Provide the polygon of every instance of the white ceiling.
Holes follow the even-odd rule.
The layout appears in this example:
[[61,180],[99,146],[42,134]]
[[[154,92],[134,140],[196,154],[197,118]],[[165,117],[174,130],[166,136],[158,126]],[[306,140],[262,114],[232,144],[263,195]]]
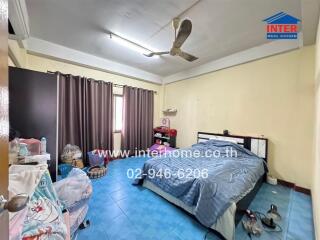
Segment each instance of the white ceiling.
[[[300,0],[173,0],[52,0],[26,0],[32,38],[40,39],[98,57],[132,67],[162,77],[173,75],[248,49],[268,43],[265,37],[265,24],[262,20],[280,11],[286,12],[298,18],[309,21],[308,26],[303,27],[304,44],[314,44],[318,15],[318,9],[313,7],[314,0],[304,0],[305,5],[307,2],[308,9],[302,12]],[[158,58],[148,58],[129,49],[125,48],[110,40],[106,32],[111,31],[125,38],[154,50],[162,51],[170,49],[174,36],[171,20],[182,13],[181,18],[188,18],[192,20],[193,26],[191,34],[181,49],[200,58],[196,61],[191,63],[177,57],[165,56]]]

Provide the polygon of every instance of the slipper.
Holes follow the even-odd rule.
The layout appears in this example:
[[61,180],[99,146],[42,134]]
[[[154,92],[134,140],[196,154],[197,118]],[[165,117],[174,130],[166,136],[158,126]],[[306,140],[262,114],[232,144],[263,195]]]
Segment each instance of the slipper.
[[83,221],[80,225],[79,228],[80,229],[84,229],[90,226],[90,221],[88,220]]

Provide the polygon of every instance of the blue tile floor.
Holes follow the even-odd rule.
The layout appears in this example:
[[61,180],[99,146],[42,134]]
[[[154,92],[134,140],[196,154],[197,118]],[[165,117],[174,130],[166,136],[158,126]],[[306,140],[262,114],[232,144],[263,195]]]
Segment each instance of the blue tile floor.
[[[149,190],[139,186],[131,186],[132,180],[128,179],[126,171],[130,168],[134,169],[142,167],[144,162],[147,158],[130,158],[114,161],[109,164],[108,173],[102,178],[93,181],[93,195],[90,201],[90,208],[87,217],[91,222],[91,226],[86,229],[77,231],[77,240],[158,240],[203,240],[207,231],[207,229],[200,224],[192,217]],[[250,209],[262,212],[266,212],[269,208],[271,203],[276,204],[281,215],[282,219],[280,224],[283,230],[281,233],[275,233],[265,232],[259,237],[253,237],[251,238],[264,240],[283,239],[294,240],[306,239],[310,240],[315,239],[312,217],[311,201],[309,196],[296,192],[282,186],[273,186],[264,184],[251,204]],[[242,240],[249,239],[243,229],[240,223],[236,229],[236,240]],[[208,240],[221,239],[214,234],[210,232],[207,237]]]

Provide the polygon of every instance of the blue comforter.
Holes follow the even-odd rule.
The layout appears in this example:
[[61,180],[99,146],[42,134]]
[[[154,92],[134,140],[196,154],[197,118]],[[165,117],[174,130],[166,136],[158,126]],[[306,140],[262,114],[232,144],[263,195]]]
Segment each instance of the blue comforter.
[[[210,140],[203,143],[195,144],[191,148],[176,150],[177,151],[184,151],[188,150],[192,152],[197,151],[198,155],[188,156],[159,156],[145,162],[142,173],[141,179],[147,179],[164,191],[181,200],[187,205],[193,207],[195,216],[201,223],[207,227],[211,227],[232,203],[238,201],[254,188],[256,183],[265,172],[263,160],[248,150],[236,144],[228,142],[215,140]],[[159,177],[155,177],[153,173],[166,169],[170,176],[168,179],[163,175]],[[220,157],[209,157],[204,153],[219,153]],[[199,171],[207,171],[208,175],[203,177],[199,177]],[[236,154],[230,154],[230,149],[236,150]],[[152,169],[152,176],[150,176],[150,169]]]

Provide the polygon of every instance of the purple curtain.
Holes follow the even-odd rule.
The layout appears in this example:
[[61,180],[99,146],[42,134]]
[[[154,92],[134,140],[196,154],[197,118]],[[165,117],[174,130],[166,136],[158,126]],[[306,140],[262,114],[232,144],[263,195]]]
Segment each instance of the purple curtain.
[[123,122],[121,138],[122,150],[128,150],[133,155],[135,150],[145,150],[152,145],[153,133],[153,125],[154,103],[154,95],[153,91],[125,86],[123,89]]
[[79,146],[83,153],[83,158],[86,164],[87,152],[94,149],[113,150],[113,84],[111,83],[84,78],[79,76],[65,75],[58,73],[59,85],[59,134],[58,139],[59,155],[61,154],[65,145],[69,143]]

